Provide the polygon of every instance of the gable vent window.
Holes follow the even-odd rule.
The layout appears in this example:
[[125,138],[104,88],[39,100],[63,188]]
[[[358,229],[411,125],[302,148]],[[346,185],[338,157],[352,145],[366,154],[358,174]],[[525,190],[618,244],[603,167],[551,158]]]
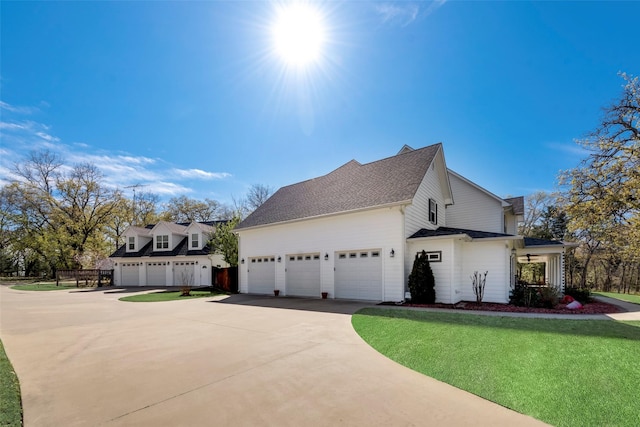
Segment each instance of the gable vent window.
[[196,232],[195,234],[192,234],[192,245],[191,243],[192,248],[197,248],[199,245],[199,236]]
[[156,237],[156,249],[168,249],[169,245],[168,240],[168,235],[159,235],[157,236]]
[[129,240],[129,250],[135,250],[135,237],[131,236],[133,237],[129,237],[128,242]]
[[437,224],[437,204],[434,199],[429,199],[429,221],[434,224]]

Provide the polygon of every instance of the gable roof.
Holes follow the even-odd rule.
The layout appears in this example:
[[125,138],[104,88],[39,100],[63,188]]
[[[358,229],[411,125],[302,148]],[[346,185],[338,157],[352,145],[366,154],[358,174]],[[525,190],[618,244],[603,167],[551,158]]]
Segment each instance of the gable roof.
[[524,215],[524,198],[523,196],[520,196],[516,197],[509,198],[503,199],[512,206],[513,211],[514,215]]
[[429,167],[438,153],[442,150],[442,144],[438,143],[424,148],[413,150],[403,150],[397,155],[365,164],[353,160],[326,175],[281,188],[235,228],[239,229],[289,221],[394,204],[409,203],[413,198]]
[[177,256],[208,255],[211,251],[210,245],[205,245],[202,249],[190,250],[188,246],[188,237],[184,237],[172,251],[153,251],[153,242],[148,242],[140,251],[134,252],[126,252],[126,244],[118,248],[114,253],[109,256],[110,258],[117,257],[129,258],[150,257],[164,257]]

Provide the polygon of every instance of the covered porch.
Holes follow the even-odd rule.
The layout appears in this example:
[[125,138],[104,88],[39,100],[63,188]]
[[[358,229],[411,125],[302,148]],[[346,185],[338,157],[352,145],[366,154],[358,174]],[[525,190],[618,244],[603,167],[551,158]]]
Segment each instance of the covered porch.
[[[535,280],[526,280],[534,284],[549,285],[557,287],[564,292],[565,284],[565,273],[564,256],[566,248],[574,244],[561,241],[524,237],[515,248],[515,252],[514,261],[522,265],[540,264],[544,266],[543,271],[537,275]],[[514,264],[514,271],[517,273],[515,279],[522,279],[519,273],[523,270]]]

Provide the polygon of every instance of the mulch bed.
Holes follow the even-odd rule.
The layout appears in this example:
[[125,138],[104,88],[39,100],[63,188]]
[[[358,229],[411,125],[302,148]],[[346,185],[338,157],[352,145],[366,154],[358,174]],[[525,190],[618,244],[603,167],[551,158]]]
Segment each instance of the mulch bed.
[[521,307],[507,304],[489,303],[483,303],[479,305],[474,302],[461,302],[454,305],[442,304],[415,304],[407,303],[401,305],[403,306],[410,307],[443,308],[455,310],[482,311],[488,311],[520,313],[537,313],[560,314],[607,314],[623,312],[624,310],[617,306],[599,301],[595,301],[584,305],[582,309],[567,309],[565,304],[558,304],[554,309],[542,308],[537,308]]

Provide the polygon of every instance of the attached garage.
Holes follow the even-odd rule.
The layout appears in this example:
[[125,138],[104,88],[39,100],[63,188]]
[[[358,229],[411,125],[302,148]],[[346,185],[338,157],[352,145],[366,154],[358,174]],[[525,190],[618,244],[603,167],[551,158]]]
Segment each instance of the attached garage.
[[122,263],[121,272],[121,282],[120,286],[140,286],[139,279],[139,263]]
[[370,250],[346,251],[336,253],[335,270],[335,298],[380,301],[382,300],[382,267],[381,250]]
[[273,294],[275,287],[275,257],[253,257],[248,259],[248,285],[249,293],[260,294]]
[[195,283],[195,261],[175,261],[174,264],[174,277],[173,282],[174,286],[179,286],[186,285],[193,286]]
[[145,283],[149,286],[166,286],[166,274],[167,262],[150,262],[146,264],[147,283]]
[[299,254],[295,255],[288,255],[286,258],[286,294],[291,296],[314,297],[320,297],[321,293],[320,272],[320,254]]

